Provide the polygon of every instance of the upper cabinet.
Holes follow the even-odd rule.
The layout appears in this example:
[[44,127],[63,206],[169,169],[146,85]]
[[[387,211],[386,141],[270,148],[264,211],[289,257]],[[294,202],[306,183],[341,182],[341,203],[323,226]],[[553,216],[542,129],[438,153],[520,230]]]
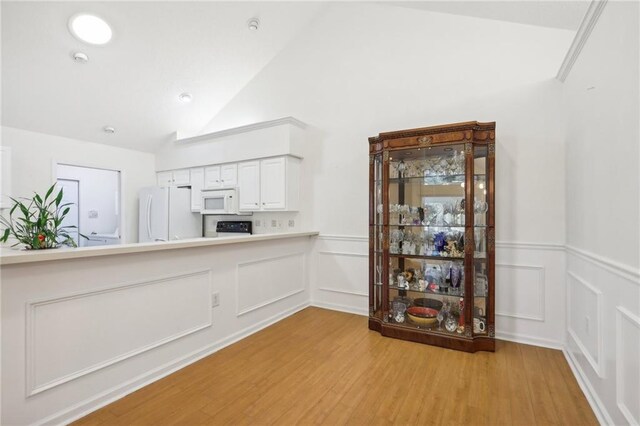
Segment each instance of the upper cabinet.
[[191,192],[191,208],[192,212],[200,212],[202,207],[202,196],[201,192],[205,185],[205,175],[204,168],[194,168],[190,170]]
[[241,163],[238,166],[239,211],[243,212],[254,211],[297,211],[299,207],[300,160],[292,157],[278,157]]
[[183,169],[179,170],[158,172],[157,175],[157,182],[158,186],[164,187],[169,186],[185,186],[190,185],[190,169]]
[[238,183],[239,211],[260,211],[260,161],[250,161],[248,162],[240,163],[238,166]]
[[237,185],[237,164],[225,164],[223,165],[210,166],[205,168],[205,189],[212,189],[235,188]]

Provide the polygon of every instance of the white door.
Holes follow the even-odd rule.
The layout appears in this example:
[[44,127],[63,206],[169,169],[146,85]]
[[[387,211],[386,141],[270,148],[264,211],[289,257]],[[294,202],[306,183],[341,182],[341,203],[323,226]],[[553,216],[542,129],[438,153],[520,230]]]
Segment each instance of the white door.
[[238,191],[239,201],[238,205],[239,211],[255,211],[260,210],[260,161],[252,161],[238,164]]
[[262,160],[260,166],[261,178],[260,176],[261,186],[261,208],[267,210],[280,210],[286,208],[286,175],[285,168],[286,166],[284,157]]
[[191,211],[196,212],[200,212],[202,205],[202,196],[201,192],[204,187],[204,168],[195,168],[190,170],[191,192]]
[[83,241],[79,241],[79,181],[67,179],[57,179],[57,187],[52,196],[55,196],[61,188],[63,191],[63,196],[61,204],[72,203],[69,211],[62,222],[61,226],[75,226],[75,228],[68,229],[67,232],[78,246],[85,245]]
[[210,189],[216,189],[222,187],[221,178],[221,170],[220,166],[213,166],[205,168],[205,188]]
[[221,181],[222,187],[227,188],[232,188],[237,186],[237,164],[229,164],[221,166]]

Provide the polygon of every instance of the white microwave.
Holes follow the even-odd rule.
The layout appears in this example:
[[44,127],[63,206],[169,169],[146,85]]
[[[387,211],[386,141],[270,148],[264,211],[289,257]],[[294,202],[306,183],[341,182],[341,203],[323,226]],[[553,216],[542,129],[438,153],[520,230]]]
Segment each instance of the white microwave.
[[224,190],[205,190],[201,191],[202,195],[202,201],[201,214],[206,215],[237,214],[238,210],[237,193],[235,189],[226,189]]

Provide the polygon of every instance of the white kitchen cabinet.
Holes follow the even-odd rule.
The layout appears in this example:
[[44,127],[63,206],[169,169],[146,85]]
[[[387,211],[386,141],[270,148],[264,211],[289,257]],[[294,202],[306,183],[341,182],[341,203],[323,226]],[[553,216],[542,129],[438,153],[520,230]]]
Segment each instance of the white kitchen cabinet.
[[233,188],[237,186],[237,180],[238,168],[237,164],[226,164],[221,166],[221,173],[220,171],[221,179],[221,183],[222,187],[227,188]]
[[11,208],[12,203],[9,197],[12,197],[11,188],[11,147],[2,146],[0,149],[0,177],[1,181],[0,192],[0,209],[5,208]]
[[239,211],[297,211],[299,202],[300,159],[290,157],[277,157],[262,160],[240,163],[238,169]]
[[177,170],[173,171],[173,185],[178,186],[185,186],[190,185],[190,170],[188,169],[184,169],[182,170]]
[[211,166],[204,169],[205,187],[207,189],[215,189],[222,188],[221,175],[221,166]]
[[157,172],[157,182],[158,186],[164,187],[169,186],[186,186],[190,185],[190,173],[189,169],[184,169],[180,170]]
[[239,211],[260,211],[260,161],[249,161],[249,162],[238,163],[238,193],[239,201],[238,205]]
[[192,212],[200,212],[202,207],[202,197],[201,190],[205,188],[204,168],[194,168],[190,170],[191,194],[191,208]]
[[281,210],[286,208],[286,166],[284,157],[262,160],[260,163],[260,182],[261,208],[265,210]]
[[173,172],[171,171],[167,171],[165,172],[158,172],[157,175],[157,182],[158,186],[164,187],[173,185]]

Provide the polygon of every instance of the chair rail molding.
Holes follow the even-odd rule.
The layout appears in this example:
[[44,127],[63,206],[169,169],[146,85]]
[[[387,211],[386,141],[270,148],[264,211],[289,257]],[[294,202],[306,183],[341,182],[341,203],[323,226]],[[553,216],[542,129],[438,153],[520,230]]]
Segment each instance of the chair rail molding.
[[566,249],[567,253],[574,255],[605,269],[610,272],[615,274],[635,284],[640,285],[640,269],[618,262],[607,257],[602,256],[567,244]]

